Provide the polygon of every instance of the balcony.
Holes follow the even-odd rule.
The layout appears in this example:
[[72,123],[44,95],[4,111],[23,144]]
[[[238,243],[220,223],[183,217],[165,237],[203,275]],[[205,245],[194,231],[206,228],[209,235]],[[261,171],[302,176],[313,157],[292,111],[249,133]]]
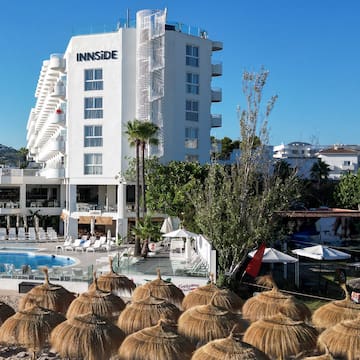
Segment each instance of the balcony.
[[49,141],[44,145],[42,149],[40,149],[37,160],[41,162],[44,162],[48,160],[56,154],[59,153],[64,153],[65,147],[65,143],[63,139],[62,138],[58,138],[56,139],[49,139]]
[[223,72],[222,67],[222,63],[216,63],[211,65],[212,71],[212,75],[213,77],[222,76]]
[[50,168],[46,167],[40,171],[40,175],[45,177],[49,179],[61,179],[65,177],[65,169],[63,168]]
[[65,63],[66,65],[65,59],[64,59],[62,54],[53,54],[50,56],[49,67],[50,69],[55,70],[62,72],[66,71],[65,70]]
[[221,127],[222,125],[222,115],[220,114],[211,114],[211,126],[212,128]]
[[211,90],[211,101],[214,102],[221,102],[222,100],[222,89],[220,88],[215,88]]
[[65,124],[65,114],[63,112],[59,113],[60,112],[56,112],[52,114],[51,114],[49,118],[49,122],[50,124],[64,126]]
[[223,42],[219,41],[212,41],[212,51],[218,51],[223,49]]
[[59,81],[54,87],[53,92],[51,94],[52,97],[55,98],[65,99],[66,93],[66,91],[65,86],[62,81]]

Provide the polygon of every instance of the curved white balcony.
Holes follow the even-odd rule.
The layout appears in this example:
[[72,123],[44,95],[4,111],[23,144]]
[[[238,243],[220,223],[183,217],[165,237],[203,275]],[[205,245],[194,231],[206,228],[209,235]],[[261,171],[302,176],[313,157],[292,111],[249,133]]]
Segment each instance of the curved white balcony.
[[211,67],[212,71],[212,75],[213,77],[220,76],[223,74],[222,63],[214,63],[216,64],[212,64]]
[[59,153],[64,153],[65,149],[65,144],[64,139],[60,138],[58,139],[51,139],[40,149],[37,160],[41,162],[45,162],[46,161],[55,155]]
[[222,115],[220,114],[211,114],[211,126],[212,128],[221,127],[222,125]]
[[65,169],[63,168],[45,168],[41,170],[40,175],[45,177],[49,179],[53,179],[64,178],[65,174]]
[[66,91],[65,86],[62,82],[58,82],[54,87],[53,92],[51,94],[52,97],[61,98],[59,99],[64,99],[66,95]]
[[53,54],[50,56],[49,67],[50,69],[59,71],[63,72],[65,70],[65,66],[66,64],[62,54]]
[[222,100],[222,89],[220,88],[215,88],[211,90],[211,101],[214,102],[221,102]]
[[65,113],[61,112],[62,113],[56,112],[52,114],[51,114],[49,118],[49,123],[52,124],[63,126],[65,125]]
[[212,41],[212,51],[218,51],[223,49],[223,42],[219,41]]

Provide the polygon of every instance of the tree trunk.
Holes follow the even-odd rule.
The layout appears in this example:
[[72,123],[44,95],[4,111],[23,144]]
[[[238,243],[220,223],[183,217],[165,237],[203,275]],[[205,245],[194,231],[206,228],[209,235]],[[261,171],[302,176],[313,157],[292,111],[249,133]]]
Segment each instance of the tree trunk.
[[142,202],[141,207],[142,217],[144,218],[146,214],[146,204],[145,185],[145,142],[142,142],[141,147],[142,152],[141,157],[141,192]]
[[[140,192],[139,190],[140,186],[140,162],[139,149],[140,145],[139,141],[136,141],[136,176],[135,197],[135,225],[137,228],[139,224],[140,214],[139,198]],[[141,254],[140,238],[136,235],[135,236],[135,244],[134,255],[136,256],[140,256]]]

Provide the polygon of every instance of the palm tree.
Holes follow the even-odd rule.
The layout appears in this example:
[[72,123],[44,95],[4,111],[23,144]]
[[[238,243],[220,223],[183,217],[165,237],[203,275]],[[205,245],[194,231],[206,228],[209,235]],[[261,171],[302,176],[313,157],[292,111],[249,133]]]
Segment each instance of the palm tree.
[[145,151],[146,145],[157,145],[159,142],[157,137],[154,137],[159,129],[158,126],[150,122],[142,122],[139,126],[139,133],[141,152],[141,174],[140,181],[142,200],[142,215],[145,216],[146,208],[145,183]]
[[329,175],[330,171],[330,166],[325,162],[321,159],[319,158],[317,162],[315,162],[311,168],[310,173],[310,178],[316,182],[318,188],[320,188],[320,185],[328,180]]
[[[139,154],[140,150],[140,143],[139,128],[141,124],[140,120],[134,119],[134,121],[130,121],[127,123],[126,136],[127,134],[130,146],[135,146],[136,152],[136,175],[135,198],[135,225],[137,228],[139,224],[140,214],[139,199],[140,177],[140,158]],[[134,255],[139,256],[141,252],[140,240],[138,236],[135,236],[135,244]]]

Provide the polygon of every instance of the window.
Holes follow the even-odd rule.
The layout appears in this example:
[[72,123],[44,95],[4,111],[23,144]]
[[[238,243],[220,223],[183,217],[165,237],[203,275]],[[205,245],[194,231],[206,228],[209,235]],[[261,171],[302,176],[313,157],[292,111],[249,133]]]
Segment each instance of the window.
[[197,149],[198,147],[198,128],[192,127],[186,127],[185,130],[185,148],[192,149]]
[[94,147],[101,146],[103,145],[102,130],[102,126],[99,126],[93,125],[91,126],[84,126],[84,147]]
[[185,161],[190,162],[198,162],[199,159],[198,155],[186,154],[185,157]]
[[186,65],[195,67],[199,67],[199,49],[197,46],[187,45],[186,46]]
[[192,94],[199,94],[199,76],[198,74],[188,73],[186,75],[186,92]]
[[84,118],[86,119],[90,119],[103,118],[103,101],[102,97],[86,97],[84,103]]
[[87,153],[89,154],[84,154],[84,174],[87,175],[101,175],[102,173],[102,154],[96,153]]
[[198,121],[199,117],[199,103],[198,101],[186,100],[186,120],[191,121]]
[[100,68],[98,69],[85,69],[84,74],[85,78],[84,87],[85,91],[92,90],[103,90],[103,78],[102,69]]

